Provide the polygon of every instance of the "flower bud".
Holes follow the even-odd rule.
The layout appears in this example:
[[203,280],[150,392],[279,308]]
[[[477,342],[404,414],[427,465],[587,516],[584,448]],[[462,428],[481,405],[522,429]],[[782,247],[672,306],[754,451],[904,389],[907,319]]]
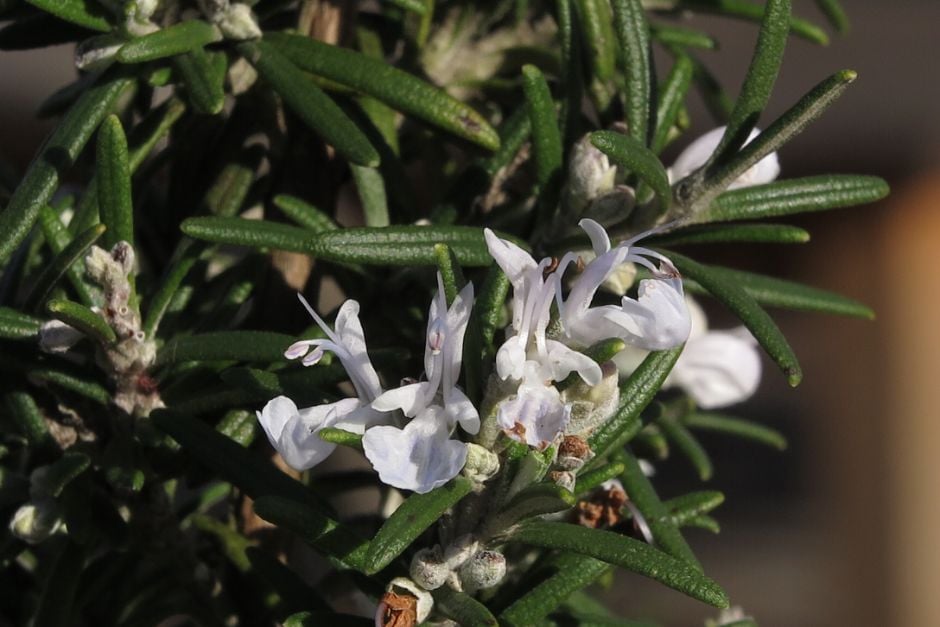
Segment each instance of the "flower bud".
[[571,417],[565,433],[585,438],[596,428],[603,423],[613,414],[619,403],[619,387],[617,367],[610,361],[601,364],[602,377],[601,382],[594,386],[590,386],[580,380],[566,389],[563,394],[563,402],[571,404]]
[[50,320],[41,326],[39,332],[39,346],[42,351],[48,353],[63,353],[67,351],[75,344],[85,336],[82,333],[69,325],[58,320]]
[[484,447],[470,442],[467,446],[467,460],[463,469],[463,474],[476,483],[482,483],[496,474],[500,468],[498,455]]
[[409,627],[422,622],[427,618],[433,607],[433,598],[429,592],[421,588],[409,579],[402,577],[397,577],[390,582],[376,612],[375,625],[383,627]]
[[58,513],[58,509],[54,500],[47,498],[42,498],[22,505],[14,514],[9,525],[10,531],[18,538],[30,544],[37,544],[43,541],[53,534],[63,525]]
[[473,556],[478,551],[479,545],[475,537],[471,534],[466,534],[458,538],[444,550],[444,555],[445,561],[450,569],[456,569]]
[[494,551],[484,550],[477,553],[461,567],[459,573],[464,589],[470,592],[495,586],[503,579],[506,573],[506,559],[502,554]]
[[262,34],[251,8],[246,4],[236,3],[231,5],[222,13],[215,23],[227,39],[244,40],[260,38]]
[[565,435],[559,447],[556,465],[567,471],[574,471],[579,469],[588,461],[594,457],[594,453],[586,441],[581,437],[574,435]]
[[567,194],[568,207],[578,216],[593,199],[613,189],[616,172],[616,167],[610,165],[608,157],[591,143],[589,135],[585,135],[573,148],[568,171]]
[[412,559],[410,567],[410,576],[415,583],[426,590],[434,590],[440,587],[446,582],[451,570],[445,561],[439,547],[423,549],[417,552]]

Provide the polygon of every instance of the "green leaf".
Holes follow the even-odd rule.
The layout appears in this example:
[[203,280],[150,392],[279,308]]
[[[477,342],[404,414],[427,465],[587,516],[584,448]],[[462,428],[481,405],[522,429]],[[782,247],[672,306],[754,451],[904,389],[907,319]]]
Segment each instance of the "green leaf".
[[600,461],[610,453],[620,448],[641,429],[640,414],[654,398],[680,355],[682,346],[672,350],[651,352],[621,387],[620,396],[621,400],[620,405],[614,415],[592,433],[587,443]]
[[715,534],[720,533],[720,526],[716,519],[707,515],[700,515],[689,518],[682,526],[689,527],[695,527],[707,530]]
[[663,431],[666,436],[685,456],[696,470],[701,481],[708,481],[713,475],[713,467],[710,457],[705,449],[688,429],[673,416],[665,413],[657,419],[656,423]]
[[618,477],[625,469],[624,465],[619,462],[612,462],[599,468],[582,473],[578,475],[576,485],[574,491],[575,495],[581,495],[599,486],[606,481]]
[[713,431],[747,439],[781,450],[787,449],[787,442],[784,436],[775,430],[753,422],[721,414],[707,412],[691,413],[683,419],[683,423],[689,428],[696,430]]
[[31,394],[21,389],[7,393],[3,398],[6,414],[12,418],[12,422],[26,439],[30,446],[38,448],[50,444],[51,438],[42,413]]
[[120,121],[114,114],[104,120],[98,133],[97,154],[97,186],[99,209],[102,223],[108,227],[103,245],[109,250],[117,243],[122,241],[134,245],[134,233],[133,210],[129,161],[127,141]]
[[217,360],[229,360],[251,362],[284,362],[284,351],[297,339],[293,336],[274,332],[237,330],[213,332],[175,338],[161,348],[157,360],[157,364],[177,363],[194,360],[212,361]]
[[265,41],[239,43],[238,49],[255,67],[261,75],[283,99],[287,106],[313,131],[331,145],[347,160],[356,165],[375,167],[379,165],[380,156],[367,137],[339,106],[307,77],[292,61],[281,53],[279,48]]
[[[541,71],[533,65],[525,65],[522,69],[522,82],[531,124],[531,132],[537,182],[543,193],[552,194],[560,184],[560,180],[563,157],[562,137],[558,125],[555,107],[548,85]],[[553,206],[545,210],[554,210]],[[550,198],[545,202],[551,202]]]
[[117,338],[113,330],[101,316],[87,307],[71,301],[58,299],[51,299],[46,304],[46,308],[51,316],[73,327],[87,336],[102,344],[110,344],[115,342]]
[[363,210],[367,227],[384,227],[390,224],[388,205],[384,180],[378,169],[353,165],[351,169]]
[[162,319],[189,272],[196,264],[205,252],[205,246],[188,240],[180,244],[174,254],[174,258],[165,276],[156,291],[151,294],[143,327],[145,333],[148,338],[153,338]]
[[621,47],[621,57],[626,85],[626,119],[629,135],[638,146],[646,147],[650,143],[651,124],[656,118],[653,97],[653,76],[649,26],[641,0],[612,0],[614,28]]
[[849,20],[839,0],[816,0],[816,4],[819,9],[827,18],[837,33],[843,34],[847,33],[849,29]]
[[767,127],[756,137],[726,161],[715,164],[711,171],[706,172],[705,185],[710,188],[724,190],[749,169],[768,155],[776,151],[804,130],[806,126],[817,118],[841,96],[844,91],[857,77],[857,73],[851,70],[843,70],[832,75],[817,85],[805,95],[793,106]]
[[67,372],[50,368],[28,368],[28,376],[31,380],[47,384],[51,384],[78,394],[94,401],[101,405],[107,406],[111,401],[112,393],[98,382],[80,377]]
[[197,113],[215,115],[222,111],[225,99],[224,84],[226,68],[225,64],[214,63],[208,53],[202,48],[198,48],[173,58],[173,66],[179,74],[182,83],[185,87],[190,102]]
[[519,597],[499,615],[499,624],[511,627],[520,627],[540,624],[539,621],[557,608],[573,593],[586,587],[595,581],[611,568],[607,563],[598,559],[574,553],[564,553],[552,561],[553,574],[541,580]]
[[489,516],[483,530],[480,535],[484,537],[490,537],[502,533],[513,525],[528,518],[565,511],[571,508],[577,501],[575,495],[568,490],[552,483],[541,483],[532,485],[518,493],[497,513]]
[[612,131],[596,131],[591,134],[591,141],[594,146],[604,153],[618,166],[634,173],[652,189],[660,203],[660,208],[663,212],[669,208],[672,198],[672,193],[667,173],[656,155],[632,137]]
[[470,492],[474,483],[464,476],[457,476],[445,485],[425,494],[413,494],[407,498],[383,525],[370,543],[364,559],[364,573],[373,575],[385,568],[428,528],[439,520],[441,516]]
[[218,474],[223,479],[235,485],[249,496],[256,499],[271,495],[288,498],[294,501],[316,507],[317,501],[314,495],[302,484],[281,471],[270,461],[247,449],[237,442],[200,421],[167,409],[157,409],[150,416],[156,426],[171,437],[190,453],[194,460]]
[[728,607],[728,597],[717,583],[705,576],[691,565],[673,557],[641,541],[608,531],[583,527],[565,523],[535,522],[523,525],[511,536],[510,540],[534,546],[571,551],[613,564],[650,578],[691,597],[720,608]]
[[[711,270],[720,275],[726,280],[737,284],[750,296],[762,305],[781,308],[849,316],[871,320],[875,318],[875,312],[865,305],[849,298],[824,290],[772,277],[722,267],[712,266]],[[689,283],[690,291],[697,292],[706,292],[700,285]]]
[[671,130],[675,125],[689,89],[694,71],[694,64],[686,54],[679,54],[669,74],[660,89],[655,128],[650,146],[651,151],[655,154],[659,154],[665,148]]
[[669,512],[670,519],[674,525],[681,527],[694,517],[710,512],[722,504],[726,498],[721,492],[713,491],[698,491],[690,493],[666,501],[662,504]]
[[204,217],[185,220],[181,226],[183,232],[194,238],[219,243],[302,252],[317,258],[335,262],[386,265],[436,265],[437,259],[434,250],[435,244],[445,244],[451,248],[462,266],[488,266],[492,260],[485,243],[482,229],[468,226],[393,226],[381,228],[358,227],[339,229],[314,235],[308,230],[273,222],[235,218]]
[[694,280],[716,298],[727,306],[744,324],[785,374],[790,385],[796,387],[802,379],[802,372],[795,354],[780,330],[771,318],[740,284],[729,279],[727,275],[676,253],[669,253],[668,257],[683,274]]
[[351,529],[320,513],[310,506],[296,500],[278,496],[263,496],[255,500],[254,505],[255,512],[263,519],[294,532],[303,540],[322,553],[340,560],[342,565],[364,571],[366,562],[364,560],[369,545],[355,534]]
[[407,11],[413,12],[423,16],[429,11],[423,0],[387,0],[388,2],[397,6]]
[[301,69],[323,77],[372,97],[396,109],[490,150],[499,148],[499,138],[496,132],[480,114],[436,87],[383,61],[352,50],[326,44],[305,36],[283,33],[267,33],[264,38]]
[[[682,5],[700,11],[705,11],[731,17],[755,21],[760,21],[764,16],[765,8],[763,4],[746,0],[683,0]],[[791,16],[789,20],[789,28],[792,33],[814,43],[826,46],[829,42],[829,37],[819,26],[804,19]]]
[[555,0],[555,18],[558,25],[558,36],[561,59],[559,75],[564,96],[561,107],[560,122],[563,145],[568,145],[581,137],[580,129],[582,113],[583,85],[581,50],[581,43],[577,29],[573,6],[574,0]]
[[485,605],[465,593],[456,591],[445,585],[431,592],[435,602],[435,609],[454,621],[462,627],[498,627],[499,623]]
[[0,307],[0,339],[17,340],[33,340],[37,339],[39,331],[42,321],[29,315],[7,307]]
[[73,605],[79,585],[82,580],[85,558],[84,549],[70,538],[56,559],[47,577],[31,624],[35,627],[60,627],[72,624],[77,612]]
[[353,433],[342,429],[330,427],[321,428],[317,434],[320,439],[327,442],[359,450],[363,450],[362,439],[362,434]]
[[448,306],[452,305],[461,289],[467,284],[458,261],[452,250],[447,245],[441,244],[435,244],[434,250],[437,261],[438,270],[441,276],[444,289],[445,297]]
[[810,239],[810,234],[804,229],[788,225],[770,224],[733,224],[731,225],[712,225],[684,228],[680,230],[660,235],[655,235],[644,240],[644,244],[662,246],[735,242],[738,243],[807,243]]
[[[75,240],[61,221],[57,212],[45,204],[40,210],[39,219],[39,225],[46,242],[54,254],[61,255]],[[91,307],[96,303],[95,292],[86,281],[85,265],[83,261],[70,264],[66,270],[66,275],[72,287],[82,304]]]
[[887,196],[889,188],[885,181],[877,177],[854,175],[829,175],[794,179],[738,189],[721,193],[710,206],[694,216],[695,222],[708,222],[756,219],[832,209],[873,202]]
[[258,421],[256,415],[252,412],[241,410],[233,410],[226,413],[216,426],[216,431],[225,435],[242,446],[247,448],[254,441],[258,430]]
[[718,48],[718,42],[712,37],[699,31],[663,24],[650,24],[651,34],[654,39],[667,46],[673,46],[699,48],[713,50]]
[[[285,619],[283,623],[283,627],[317,627],[327,625],[338,627],[372,627],[376,624],[374,619],[348,614],[342,614],[325,611],[315,612],[305,611],[293,614]],[[400,2],[403,0],[396,0]]]
[[669,555],[686,563],[695,570],[700,572],[702,568],[688,544],[683,537],[677,526],[672,523],[669,517],[669,512],[660,500],[648,477],[644,474],[636,457],[628,452],[620,452],[616,458],[625,465],[625,470],[620,479],[629,498],[643,515],[657,545]]
[[204,199],[205,204],[211,214],[224,217],[231,217],[239,213],[258,174],[265,152],[260,146],[254,144],[244,148],[240,153],[236,155],[224,166],[216,179],[206,193]]
[[706,168],[712,163],[722,161],[729,155],[736,153],[747,140],[750,132],[755,126],[761,113],[765,109],[781,66],[789,29],[791,9],[791,0],[767,0],[754,53],[739,95],[721,140]]
[[43,493],[58,498],[67,485],[89,468],[91,461],[89,457],[83,453],[67,451],[57,460],[44,468],[43,472],[33,479],[34,487]]
[[591,94],[599,110],[605,110],[609,106],[612,95],[609,84],[615,76],[617,59],[617,43],[613,28],[610,5],[607,0],[576,0],[575,4],[578,18],[577,23],[587,54],[592,77],[591,84]]
[[32,5],[61,19],[97,31],[108,32],[113,28],[106,17],[108,13],[96,0],[26,0]]
[[173,24],[149,34],[138,37],[123,45],[116,54],[116,59],[122,63],[142,63],[189,52],[221,40],[222,36],[219,30],[216,26],[200,20],[187,20]]
[[12,253],[27,236],[38,216],[40,209],[50,200],[58,185],[60,176],[71,166],[100,122],[110,111],[117,101],[133,84],[133,79],[117,74],[100,82],[86,91],[72,107],[46,141],[37,157],[33,161],[0,216],[0,233],[5,234],[0,240],[0,264],[4,264]]
[[72,266],[78,260],[83,257],[85,253],[98,239],[106,230],[105,226],[99,224],[78,235],[59,253],[46,265],[41,273],[35,280],[26,298],[27,309],[35,309],[43,303],[53,288]]
[[317,232],[332,230],[339,228],[328,214],[308,203],[296,197],[284,194],[273,197],[273,202],[285,215],[299,225],[309,230]]

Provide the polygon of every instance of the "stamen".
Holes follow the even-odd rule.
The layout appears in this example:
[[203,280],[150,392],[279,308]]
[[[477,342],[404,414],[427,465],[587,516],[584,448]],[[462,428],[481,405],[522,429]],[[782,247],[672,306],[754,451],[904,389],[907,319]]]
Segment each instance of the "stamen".
[[324,351],[322,347],[318,346],[303,358],[302,362],[304,366],[310,366],[314,365],[320,361],[324,355]]

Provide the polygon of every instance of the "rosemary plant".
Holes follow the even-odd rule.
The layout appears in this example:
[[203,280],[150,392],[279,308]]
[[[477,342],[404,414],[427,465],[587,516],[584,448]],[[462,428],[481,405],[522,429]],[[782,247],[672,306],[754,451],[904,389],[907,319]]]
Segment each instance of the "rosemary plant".
[[[698,488],[664,501],[657,492],[648,453],[685,455],[704,482],[713,464],[696,433],[709,430],[783,449],[783,436],[757,423],[716,412],[755,392],[765,351],[793,387],[801,382],[799,361],[766,309],[775,307],[870,319],[868,307],[830,292],[685,256],[686,244],[797,244],[809,239],[803,229],[759,220],[873,202],[888,194],[886,183],[871,176],[829,175],[781,180],[777,150],[828,109],[857,76],[849,70],[833,72],[777,119],[762,119],[790,36],[826,43],[824,28],[791,14],[790,1],[700,0],[341,0],[0,0],[0,49],[14,50],[73,43],[78,77],[38,105],[57,125],[18,181],[0,181],[0,496],[5,624],[58,625],[628,625],[581,591],[619,567],[703,602],[703,620],[734,604],[683,536],[685,527],[719,528],[712,514],[723,494]],[[684,22],[697,11],[755,22],[758,41],[736,99],[729,98],[704,63],[716,40]],[[738,329],[711,330],[692,295],[713,297],[740,319]],[[687,98],[701,91],[717,129],[691,129]],[[381,495],[363,515],[350,515],[349,499],[363,487]],[[848,24],[836,0],[816,0],[837,32]],[[723,615],[711,624],[754,625],[740,612]],[[659,156],[671,143],[683,149],[667,166]]]

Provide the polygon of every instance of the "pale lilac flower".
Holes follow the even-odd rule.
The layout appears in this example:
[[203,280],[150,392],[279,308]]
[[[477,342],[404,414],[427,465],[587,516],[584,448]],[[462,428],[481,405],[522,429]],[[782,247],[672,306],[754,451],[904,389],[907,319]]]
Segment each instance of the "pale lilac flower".
[[401,409],[406,416],[413,417],[440,399],[449,427],[458,424],[468,433],[475,434],[480,430],[480,420],[478,412],[469,399],[457,386],[462,360],[463,343],[473,301],[473,285],[468,283],[457,296],[448,310],[441,277],[438,273],[439,288],[430,306],[424,363],[427,380],[403,386],[386,392],[377,398],[372,405],[374,409],[385,412]]
[[[608,234],[601,225],[591,219],[584,219],[579,223],[591,239],[596,257],[588,264],[573,283],[567,299],[562,299],[560,293],[560,277],[569,264],[577,258],[575,253],[566,254],[559,265],[558,280],[558,298],[560,318],[565,335],[574,345],[589,346],[604,339],[619,338],[634,346],[649,350],[662,350],[681,345],[688,337],[691,323],[684,299],[681,278],[669,260],[655,251],[636,246],[634,242],[649,234],[645,232],[611,249]],[[590,307],[596,292],[606,279],[625,262],[632,262],[648,268],[655,278],[640,281],[637,299],[622,296],[621,306],[607,305]],[[649,258],[659,260],[660,266],[656,266]]]
[[357,398],[344,399],[334,403],[301,409],[289,398],[280,396],[268,402],[257,416],[269,440],[288,465],[297,470],[304,470],[315,466],[332,453],[336,445],[321,440],[317,435],[324,427],[334,427],[361,434],[367,427],[382,422],[386,417],[369,406],[382,392],[377,374],[368,356],[361,324],[358,317],[359,305],[355,300],[347,300],[338,311],[334,331],[316,313],[299,293],[299,299],[326,335],[325,339],[304,340],[291,345],[284,354],[289,359],[301,359],[305,366],[315,365],[327,350],[333,352],[343,365],[357,393]]
[[387,485],[420,493],[426,493],[443,485],[458,474],[465,464],[467,456],[467,447],[465,443],[450,438],[450,430],[444,408],[437,406],[426,407],[402,429],[390,426],[376,426],[367,430],[362,441],[365,454],[379,475],[380,480]]
[[[684,178],[704,165],[718,146],[725,131],[726,127],[722,126],[714,129],[696,139],[683,150],[671,167],[666,170],[671,184]],[[780,172],[780,168],[777,153],[772,152],[746,171],[728,186],[728,190],[769,183],[776,179]],[[755,128],[750,133],[745,145],[754,139],[761,132]]]
[[556,296],[559,284],[555,278],[544,276],[554,262],[547,258],[538,263],[526,252],[511,242],[499,238],[487,228],[485,234],[487,245],[491,255],[510,280],[513,288],[512,307],[513,316],[511,333],[497,352],[496,359],[497,373],[501,379],[523,379],[527,371],[534,371],[528,362],[536,362],[537,377],[547,381],[561,381],[574,371],[589,385],[595,385],[601,381],[600,367],[590,358],[560,342],[546,338],[546,330],[550,320],[551,305]]
[[[530,372],[523,379],[515,395],[501,402],[497,412],[497,422],[509,437],[539,450],[545,450],[566,428],[570,419],[570,405],[563,403],[557,389],[539,380],[537,372]],[[532,371],[536,366],[534,362],[527,362]]]

